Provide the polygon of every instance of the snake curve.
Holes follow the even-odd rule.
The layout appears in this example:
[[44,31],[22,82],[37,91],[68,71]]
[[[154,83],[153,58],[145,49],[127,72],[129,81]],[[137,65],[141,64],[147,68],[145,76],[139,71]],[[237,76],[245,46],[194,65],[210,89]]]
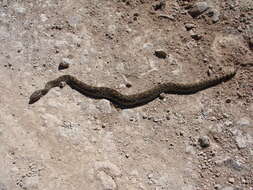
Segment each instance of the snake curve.
[[236,69],[233,69],[220,76],[211,78],[206,80],[201,80],[197,82],[189,83],[176,83],[172,82],[162,83],[155,86],[154,87],[142,92],[130,95],[125,95],[111,88],[105,87],[97,87],[89,85],[79,80],[75,77],[71,75],[63,75],[57,78],[46,83],[45,87],[43,89],[37,90],[31,95],[29,100],[29,104],[32,104],[36,102],[42,97],[48,93],[52,88],[61,86],[62,82],[64,82],[68,85],[73,89],[86,96],[97,99],[106,99],[110,101],[115,105],[123,109],[126,108],[131,108],[143,105],[157,98],[161,93],[174,94],[180,94],[178,95],[187,94],[192,94],[197,92],[211,87],[227,81],[231,79],[236,73]]

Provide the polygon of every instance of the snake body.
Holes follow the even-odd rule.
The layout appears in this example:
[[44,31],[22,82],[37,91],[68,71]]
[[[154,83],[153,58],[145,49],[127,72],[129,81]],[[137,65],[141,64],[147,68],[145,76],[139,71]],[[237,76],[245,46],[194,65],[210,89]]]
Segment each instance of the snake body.
[[73,89],[86,96],[97,99],[106,99],[110,101],[118,107],[123,108],[131,108],[143,105],[157,98],[161,93],[176,94],[192,94],[197,92],[219,84],[228,80],[232,78],[236,74],[236,70],[232,70],[221,76],[215,77],[205,80],[201,80],[197,82],[191,83],[176,83],[170,82],[166,83],[162,83],[155,86],[154,87],[142,92],[130,95],[125,95],[111,88],[105,87],[97,87],[89,85],[79,80],[71,75],[63,75],[51,81],[47,82],[44,88],[40,90],[36,90],[30,97],[29,104],[33,104],[49,92],[52,88],[56,87],[60,87],[62,82],[64,82],[68,85]]

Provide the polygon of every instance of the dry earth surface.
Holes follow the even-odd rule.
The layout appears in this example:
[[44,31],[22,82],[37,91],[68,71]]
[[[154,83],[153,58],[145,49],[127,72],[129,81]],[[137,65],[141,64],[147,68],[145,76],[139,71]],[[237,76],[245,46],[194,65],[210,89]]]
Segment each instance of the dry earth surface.
[[[253,190],[253,68],[253,0],[206,0],[201,1],[183,0],[159,1],[149,0],[0,0],[0,7],[0,184],[0,190],[64,190],[100,190],[214,190]],[[34,91],[42,88],[46,82],[64,74],[70,74],[89,84],[114,88],[125,94],[131,94],[147,89],[156,84],[169,81],[188,82],[221,74],[232,66],[238,69],[237,75],[230,81],[192,95],[176,95],[162,94],[161,97],[143,106],[132,109],[117,110],[108,100],[96,100],[85,97],[67,86],[62,89],[56,87],[35,104],[28,105],[29,97]],[[67,69],[58,70],[59,63],[67,65]]]

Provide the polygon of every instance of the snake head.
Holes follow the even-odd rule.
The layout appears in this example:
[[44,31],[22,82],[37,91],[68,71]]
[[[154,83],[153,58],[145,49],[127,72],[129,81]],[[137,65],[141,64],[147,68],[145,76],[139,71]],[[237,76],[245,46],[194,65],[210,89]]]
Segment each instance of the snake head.
[[44,94],[43,94],[42,90],[37,90],[30,96],[29,103],[30,104],[32,104],[39,100]]

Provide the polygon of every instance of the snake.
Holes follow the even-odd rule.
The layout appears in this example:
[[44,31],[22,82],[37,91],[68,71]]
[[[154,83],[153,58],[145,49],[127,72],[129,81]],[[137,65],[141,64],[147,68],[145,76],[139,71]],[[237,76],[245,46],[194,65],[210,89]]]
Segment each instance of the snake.
[[36,102],[42,97],[46,95],[52,88],[57,87],[62,87],[63,83],[82,94],[88,97],[98,99],[106,99],[113,103],[116,107],[124,109],[125,108],[132,108],[140,106],[148,103],[159,97],[162,93],[169,94],[173,94],[184,95],[193,94],[197,92],[201,91],[227,81],[234,77],[236,73],[236,69],[232,69],[219,76],[216,76],[205,79],[199,80],[195,82],[182,83],[170,82],[162,83],[158,84],[151,88],[138,93],[127,95],[123,94],[117,90],[107,87],[98,87],[87,84],[79,80],[75,77],[71,75],[62,75],[57,78],[46,83],[43,89],[37,90],[32,93],[29,100],[29,104],[32,104]]

